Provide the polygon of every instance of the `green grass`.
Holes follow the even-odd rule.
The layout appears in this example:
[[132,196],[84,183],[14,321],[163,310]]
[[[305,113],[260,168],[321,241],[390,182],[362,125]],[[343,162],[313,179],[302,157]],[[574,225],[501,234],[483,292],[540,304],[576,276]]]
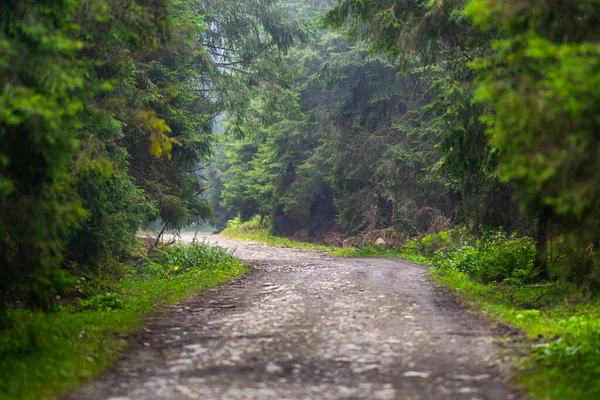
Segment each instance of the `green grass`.
[[[205,289],[228,281],[244,274],[246,270],[242,263],[220,250],[214,250],[203,245],[195,245],[188,248],[178,247],[158,252],[142,266],[114,285],[112,292],[117,293],[119,301],[114,309],[103,306],[107,304],[114,305],[114,299],[109,303],[102,301],[113,296],[97,296],[98,302],[88,301],[93,305],[91,310],[76,306],[68,306],[51,313],[27,310],[14,310],[10,312],[12,326],[0,333],[0,400],[36,400],[57,398],[79,385],[96,376],[116,360],[126,343],[123,334],[130,332],[143,322],[142,317],[155,310],[161,305],[175,302]],[[94,309],[93,304],[98,304],[99,309]]]
[[275,246],[283,247],[287,247],[308,250],[314,250],[331,252],[335,250],[335,247],[291,240],[292,239],[272,235],[265,229],[248,230],[240,227],[228,227],[218,234],[223,237],[239,240],[246,240],[259,242]]
[[385,249],[376,247],[372,245],[359,248],[353,247],[333,248],[332,251],[334,255],[341,257],[373,257],[398,258],[418,264],[425,265],[429,265],[429,259],[419,254],[417,254],[398,248]]
[[600,399],[600,302],[597,298],[586,302],[577,300],[578,294],[571,288],[560,284],[552,283],[541,285],[526,285],[519,287],[497,284],[485,285],[475,282],[463,273],[450,270],[432,269],[429,273],[433,279],[452,290],[464,301],[493,320],[521,329],[526,337],[523,344],[526,356],[520,358],[517,382],[535,399]]

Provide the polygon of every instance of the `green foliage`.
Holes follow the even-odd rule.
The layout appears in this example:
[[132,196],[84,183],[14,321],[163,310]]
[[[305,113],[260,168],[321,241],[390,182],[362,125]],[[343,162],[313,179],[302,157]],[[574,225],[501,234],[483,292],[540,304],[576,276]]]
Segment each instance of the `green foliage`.
[[[20,399],[25,400],[54,399],[63,396],[75,387],[97,376],[116,359],[127,343],[121,338],[143,323],[143,316],[157,309],[160,305],[174,303],[190,295],[241,276],[246,270],[241,262],[226,254],[222,249],[197,244],[189,248],[170,248],[159,251],[144,263],[154,262],[160,271],[156,274],[147,274],[141,269],[131,268],[127,278],[111,283],[111,291],[81,301],[80,306],[65,306],[52,314],[23,309],[9,309],[11,325],[0,332],[0,400]],[[157,264],[158,260],[196,256],[196,267],[174,274],[166,273],[173,268],[171,264]],[[205,256],[207,260],[198,259]]]
[[565,300],[566,293],[572,298],[578,298],[571,286],[554,283],[515,286],[502,283],[485,285],[474,281],[465,274],[453,269],[432,269],[431,274],[437,281],[443,284],[489,317],[503,323],[503,328],[508,324],[522,330],[525,334],[522,346],[523,351],[516,381],[535,399],[587,399],[596,398],[600,392],[598,377],[600,362],[598,355],[600,314],[600,304],[596,298],[590,302],[580,303]]
[[[442,231],[441,233],[428,235],[422,238],[420,242],[423,250],[424,255],[428,257],[432,257],[437,251],[451,249],[449,248],[455,247],[453,242],[451,240],[451,231]],[[409,248],[415,248],[409,245],[408,249]]]
[[226,225],[226,229],[223,231],[224,233],[233,231],[244,232],[248,232],[266,230],[270,227],[270,222],[266,219],[259,216],[255,216],[248,221],[244,221],[239,217],[233,219],[228,221]]
[[504,282],[517,285],[529,282],[536,276],[533,265],[535,256],[535,245],[532,239],[527,237],[506,236],[502,233],[497,233],[478,240],[476,244],[463,246],[453,251],[438,253],[434,260],[435,264],[441,268],[448,268],[458,270],[483,283],[496,282]]
[[18,294],[37,306],[51,306],[55,293],[64,291],[69,281],[59,267],[66,235],[81,222],[85,214],[69,185],[69,164],[78,146],[76,135],[88,87],[80,70],[85,65],[73,60],[75,55],[84,45],[73,36],[78,1],[58,1],[48,2],[39,1],[0,4],[0,46],[2,50],[0,57],[0,123],[0,266],[0,315],[7,298]]
[[[552,385],[556,387],[553,398],[593,398],[600,395],[600,388],[596,383],[599,376],[600,358],[598,350],[600,343],[600,337],[598,333],[600,322],[597,318],[597,310],[589,307],[586,313],[560,318],[555,324],[555,330],[564,334],[533,353],[533,364],[546,372],[540,376],[533,374],[525,377],[531,386],[553,381],[561,383]],[[576,381],[581,382],[581,386],[569,384]]]
[[508,285],[522,285],[537,277],[534,268],[535,244],[532,238],[513,235],[507,236],[504,232],[489,233],[480,237],[474,237],[466,228],[456,228],[451,230],[425,236],[420,239],[413,239],[404,244],[401,249],[401,253],[422,256],[428,263],[436,266],[442,270],[458,271],[465,274],[479,282],[486,284],[503,282]]
[[569,245],[585,247],[590,243],[597,243],[600,215],[598,184],[598,114],[600,75],[600,47],[597,42],[600,23],[598,15],[600,5],[595,1],[584,0],[571,2],[549,1],[525,8],[519,7],[516,1],[477,0],[470,3],[469,12],[482,27],[500,27],[507,37],[494,43],[494,52],[474,62],[473,67],[478,74],[478,86],[476,100],[490,108],[484,119],[489,125],[488,132],[491,144],[500,150],[498,174],[503,180],[513,182],[518,189],[520,201],[525,208],[536,210],[547,207],[563,234],[571,234],[574,239]]
[[125,303],[120,295],[116,293],[105,292],[104,294],[100,295],[93,296],[83,300],[79,300],[79,310],[85,310],[110,311],[122,309]]
[[216,265],[228,268],[234,265],[238,265],[239,261],[230,256],[224,249],[216,247],[211,247],[203,243],[196,241],[189,245],[183,245],[171,246],[164,248],[155,248],[145,263],[140,266],[139,273],[144,276],[170,278],[174,278],[178,276],[193,273],[212,268]]
[[79,173],[75,187],[82,202],[82,207],[87,211],[87,216],[81,227],[72,235],[67,247],[66,258],[70,261],[86,266],[90,272],[97,272],[99,265],[123,258],[129,252],[138,245],[135,235],[138,229],[150,215],[154,215],[156,211],[148,200],[145,192],[136,186],[131,177],[123,171],[110,171],[106,173],[93,167]]
[[284,88],[290,77],[279,67],[282,55],[295,41],[305,38],[308,32],[274,0],[256,2],[168,0],[85,0],[19,1],[0,5],[0,283],[0,315],[7,302],[26,300],[30,305],[52,308],[57,295],[67,291],[71,280],[65,270],[92,276],[115,260],[125,257],[137,243],[136,230],[146,222],[158,219],[172,229],[181,229],[193,221],[210,218],[209,204],[200,196],[208,188],[201,173],[212,152],[214,117],[227,110],[234,118],[232,130],[239,128],[252,114],[251,99],[259,95],[273,112],[291,99]]
[[228,221],[227,228],[220,233],[223,237],[241,240],[249,240],[277,246],[312,250],[335,251],[335,248],[328,246],[305,242],[292,240],[288,238],[272,235],[268,228],[269,224],[265,224],[264,219],[262,222],[258,216],[244,223],[238,218]]

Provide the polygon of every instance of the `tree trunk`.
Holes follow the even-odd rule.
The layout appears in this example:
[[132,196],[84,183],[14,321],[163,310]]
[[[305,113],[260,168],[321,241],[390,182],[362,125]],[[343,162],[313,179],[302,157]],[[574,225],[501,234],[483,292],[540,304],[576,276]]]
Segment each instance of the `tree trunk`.
[[538,222],[538,230],[536,247],[535,268],[539,271],[538,278],[541,281],[549,278],[547,267],[548,253],[548,238],[549,224],[551,216],[551,209],[547,206],[543,206],[539,213]]
[[453,191],[448,194],[449,206],[446,215],[451,215],[451,220],[459,224],[464,222],[462,217],[459,212],[459,209],[462,205],[463,197],[461,192],[457,191]]
[[158,246],[160,239],[161,238],[169,223],[170,222],[166,222],[164,226],[157,237],[155,242],[154,246]]

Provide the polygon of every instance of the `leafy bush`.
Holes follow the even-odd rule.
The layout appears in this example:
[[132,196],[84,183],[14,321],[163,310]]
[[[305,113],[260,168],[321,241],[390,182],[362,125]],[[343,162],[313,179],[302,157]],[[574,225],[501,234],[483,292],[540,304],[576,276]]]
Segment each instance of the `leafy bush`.
[[414,239],[410,240],[404,245],[402,249],[409,252],[417,252],[427,257],[431,257],[440,252],[452,252],[465,245],[474,243],[475,240],[466,227],[457,227],[444,231],[428,235],[420,239]]
[[205,243],[195,241],[188,245],[180,245],[155,248],[148,258],[140,267],[138,271],[141,275],[164,278],[180,274],[191,273],[196,271],[208,269],[220,266],[230,266],[241,262],[235,259],[222,248],[209,246]]
[[485,237],[477,241],[476,245],[466,245],[448,253],[437,252],[433,260],[441,268],[452,268],[468,275],[484,283],[499,282],[514,283],[518,284],[526,282],[534,277],[533,267],[535,255],[535,245],[532,238],[526,237],[518,238],[514,236],[507,237],[502,233],[497,233]]
[[401,250],[408,253],[422,255],[422,245],[420,239],[416,239],[412,238],[414,239],[410,239],[402,246]]
[[451,246],[451,240],[449,231],[442,231],[442,232],[435,234],[428,235],[422,238],[421,242],[423,251],[425,256],[431,257],[438,251],[443,248],[447,248]]
[[[154,215],[156,211],[143,191],[134,184],[133,179],[123,171],[119,171],[116,166],[105,166],[98,162],[80,170],[75,187],[78,192],[82,207],[86,210],[87,216],[83,224],[73,235],[67,247],[65,258],[71,263],[77,262],[81,270],[97,273],[100,265],[105,265],[112,260],[120,260],[132,249],[138,246],[136,235],[139,226],[143,223],[147,216]],[[121,170],[126,170],[127,166],[118,166]]]
[[258,215],[256,215],[247,221],[243,221],[239,216],[233,219],[228,221],[226,227],[224,231],[226,233],[227,230],[235,230],[243,233],[248,232],[260,231],[264,230],[266,231],[270,229],[271,224],[268,218],[262,218]]
[[465,228],[456,228],[409,241],[403,246],[402,251],[411,254],[418,254],[427,258],[440,268],[459,271],[483,283],[502,282],[509,284],[522,284],[532,279],[535,275],[534,267],[535,244],[532,238],[528,237],[507,236],[501,232],[488,234],[479,239],[475,239]]
[[107,292],[103,294],[90,297],[87,299],[79,301],[79,310],[85,310],[110,311],[121,309],[124,307],[124,302],[119,294]]

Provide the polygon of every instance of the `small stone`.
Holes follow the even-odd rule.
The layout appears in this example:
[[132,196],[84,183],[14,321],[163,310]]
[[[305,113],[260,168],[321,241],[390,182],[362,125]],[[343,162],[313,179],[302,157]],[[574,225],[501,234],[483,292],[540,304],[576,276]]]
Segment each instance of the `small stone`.
[[376,391],[374,394],[374,398],[380,400],[392,400],[396,398],[396,391],[393,389],[384,389],[382,390]]
[[458,393],[466,394],[471,393],[475,393],[479,392],[479,390],[475,388],[467,387],[463,387],[458,390]]
[[430,372],[411,371],[408,371],[403,374],[404,377],[417,377],[426,379],[427,378],[430,376]]
[[454,375],[450,376],[450,379],[456,380],[469,381],[478,381],[487,379],[491,378],[489,374],[482,374],[480,375],[473,375],[475,376],[467,375]]
[[266,372],[270,374],[274,374],[283,372],[283,369],[278,365],[272,362],[270,362],[266,365],[265,370]]

